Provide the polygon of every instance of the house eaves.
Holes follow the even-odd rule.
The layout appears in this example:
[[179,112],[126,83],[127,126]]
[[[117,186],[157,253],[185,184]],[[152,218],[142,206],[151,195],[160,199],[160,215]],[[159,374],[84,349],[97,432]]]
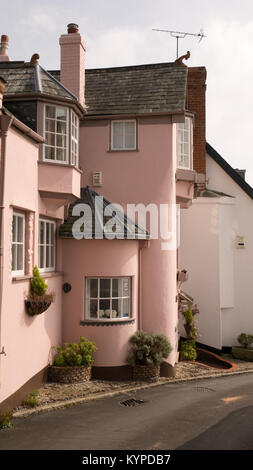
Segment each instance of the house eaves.
[[231,177],[241,188],[249,197],[253,199],[253,188],[238,174],[236,170],[232,168],[226,160],[208,143],[206,143],[206,151],[209,156]]

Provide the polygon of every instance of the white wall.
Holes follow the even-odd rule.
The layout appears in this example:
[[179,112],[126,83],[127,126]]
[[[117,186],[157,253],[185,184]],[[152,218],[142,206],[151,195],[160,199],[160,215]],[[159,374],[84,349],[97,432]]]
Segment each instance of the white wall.
[[[223,192],[234,197],[208,198],[198,198],[187,211],[181,210],[181,228],[180,267],[189,270],[189,279],[181,288],[193,296],[200,309],[199,324],[201,336],[198,341],[219,349],[223,346],[231,346],[236,343],[237,336],[242,332],[253,334],[253,308],[250,294],[252,290],[253,268],[253,225],[252,221],[253,209],[253,201],[211,157],[207,155],[206,159],[207,167],[208,188]],[[244,236],[246,244],[245,249],[237,249],[235,244],[236,236]]]

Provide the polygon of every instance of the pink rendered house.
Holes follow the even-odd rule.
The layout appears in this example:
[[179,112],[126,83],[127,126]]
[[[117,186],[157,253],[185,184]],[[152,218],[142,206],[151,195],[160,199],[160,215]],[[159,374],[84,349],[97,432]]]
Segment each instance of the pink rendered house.
[[[127,204],[167,205],[168,231],[172,231],[176,203],[186,209],[192,202],[194,185],[204,180],[193,168],[193,134],[198,128],[197,115],[190,111],[198,90],[189,85],[188,74],[203,73],[202,68],[189,70],[184,64],[167,63],[105,69],[85,70],[85,45],[76,25],[71,23],[68,27],[68,33],[60,36],[61,70],[48,72],[38,63],[39,55],[33,55],[30,62],[12,62],[8,56],[8,38],[3,35],[0,50],[0,146],[1,151],[0,222],[0,403],[2,408],[12,407],[44,380],[53,352],[52,348],[66,341],[78,341],[81,335],[95,342],[98,348],[95,357],[93,377],[116,379],[130,378],[130,370],[126,363],[129,337],[138,329],[164,333],[168,338],[173,349],[167,361],[162,364],[161,373],[164,377],[173,375],[178,358],[178,307],[177,284],[178,252],[176,242],[167,249],[161,249],[163,238],[150,236],[149,231],[132,224],[139,234],[129,239],[125,231]],[[73,234],[73,224],[78,218],[75,212],[78,204],[86,204],[91,208],[93,220],[96,198],[104,195],[105,206],[111,202],[122,206],[122,237],[111,240],[107,239],[103,230],[98,240],[91,231],[89,239],[76,239]],[[28,291],[34,264],[38,266],[50,289],[55,292],[55,300],[46,312],[30,318],[25,311],[24,298]]]

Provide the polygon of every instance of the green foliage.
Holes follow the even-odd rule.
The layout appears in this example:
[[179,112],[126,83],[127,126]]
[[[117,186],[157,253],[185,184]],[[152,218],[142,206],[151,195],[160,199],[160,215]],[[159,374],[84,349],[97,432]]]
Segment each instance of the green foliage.
[[192,324],[194,317],[192,309],[188,309],[187,311],[182,312],[183,315],[187,324]]
[[42,296],[46,293],[48,286],[43,278],[41,278],[38,267],[36,265],[33,270],[33,277],[31,280],[30,290],[33,297],[34,296]]
[[13,427],[12,418],[12,413],[9,412],[1,415],[0,416],[0,429],[8,428]]
[[90,366],[94,361],[92,354],[98,349],[93,342],[89,341],[85,337],[80,337],[80,341],[79,344],[75,343],[65,343],[63,348],[57,346],[57,353],[54,359],[53,365],[58,367],[69,366]]
[[172,349],[170,344],[166,337],[162,334],[156,333],[148,334],[143,331],[138,331],[130,337],[129,341],[131,345],[130,351],[127,357],[127,361],[131,366],[138,365],[148,365],[152,366],[157,365],[161,363],[163,359],[168,357]]
[[186,341],[182,341],[181,346],[180,353],[182,361],[183,360],[195,361],[197,357],[197,354],[195,342],[194,340],[188,340]]
[[39,395],[39,391],[37,390],[33,390],[35,391],[31,392],[27,399],[23,402],[24,405],[28,407],[33,408],[39,405],[39,400],[38,402]]
[[244,333],[242,333],[238,336],[237,340],[244,348],[248,349],[253,342],[253,335],[249,335]]

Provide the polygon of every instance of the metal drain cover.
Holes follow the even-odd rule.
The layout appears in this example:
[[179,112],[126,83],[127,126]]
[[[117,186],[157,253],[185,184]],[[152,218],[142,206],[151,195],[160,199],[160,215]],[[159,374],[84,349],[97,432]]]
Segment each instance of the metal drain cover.
[[215,390],[210,388],[204,387],[197,387],[194,389],[193,390],[205,392],[207,391],[208,392],[215,392]]
[[120,405],[130,407],[131,405],[131,407],[140,405],[144,403],[144,401],[143,400],[139,400],[134,398],[130,398],[130,399],[125,400],[121,402],[120,401]]

